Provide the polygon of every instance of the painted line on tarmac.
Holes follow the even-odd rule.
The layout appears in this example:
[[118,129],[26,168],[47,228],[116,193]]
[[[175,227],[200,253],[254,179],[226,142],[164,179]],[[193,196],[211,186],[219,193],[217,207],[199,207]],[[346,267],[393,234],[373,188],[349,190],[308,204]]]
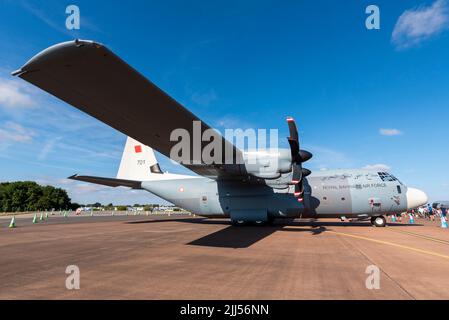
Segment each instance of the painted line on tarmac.
[[437,253],[430,251],[420,249],[403,245],[398,244],[380,240],[350,234],[333,231],[326,231],[327,233],[331,233],[345,236],[360,239],[369,241],[382,244],[388,245],[404,249],[406,249],[417,252],[430,255],[435,256],[449,260],[449,256],[447,255]]
[[394,230],[388,229],[388,231],[391,231],[405,234],[409,235],[414,236],[428,240],[444,244],[449,245],[449,241],[436,238],[424,235],[419,234],[406,231],[402,230]]
[[145,233],[174,233],[190,231],[195,230],[192,228],[182,228],[184,229],[179,229],[161,230],[147,230],[141,232]]

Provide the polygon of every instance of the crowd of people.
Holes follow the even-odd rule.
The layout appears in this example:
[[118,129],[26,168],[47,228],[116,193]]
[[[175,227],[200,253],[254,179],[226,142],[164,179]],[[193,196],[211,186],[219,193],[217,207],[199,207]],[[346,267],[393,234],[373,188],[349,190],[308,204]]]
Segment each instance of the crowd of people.
[[430,221],[434,221],[439,219],[443,219],[448,222],[447,216],[448,208],[445,206],[441,206],[433,207],[430,203],[417,209],[413,209],[407,212],[399,213],[395,215],[397,221],[402,223],[402,219],[408,216],[409,219],[413,219],[419,217]]

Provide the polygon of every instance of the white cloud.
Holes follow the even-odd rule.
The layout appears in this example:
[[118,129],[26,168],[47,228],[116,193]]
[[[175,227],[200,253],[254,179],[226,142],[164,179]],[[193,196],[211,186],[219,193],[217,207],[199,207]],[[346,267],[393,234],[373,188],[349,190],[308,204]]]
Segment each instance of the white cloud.
[[377,170],[388,171],[392,168],[391,167],[385,164],[375,164],[371,165],[367,165],[362,168],[364,169],[373,170]]
[[27,91],[26,87],[22,84],[15,80],[6,80],[0,78],[0,107],[16,108],[17,107],[32,107],[35,105],[34,101],[31,97]]
[[344,153],[325,147],[316,146],[312,146],[308,149],[312,150],[313,155],[314,153],[314,158],[319,158],[323,159],[325,158],[340,163],[345,163],[349,160]]
[[214,89],[209,90],[209,91],[201,93],[202,92],[196,92],[192,94],[191,99],[192,101],[201,106],[209,106],[212,102],[217,100],[219,98],[218,97]]
[[382,128],[378,130],[381,135],[388,136],[392,136],[401,135],[402,133],[403,132],[397,129],[391,128]]
[[44,146],[38,156],[38,160],[43,161],[41,160],[45,160],[50,153],[51,153],[54,148],[56,143],[62,139],[62,137],[55,137],[57,138],[53,138],[46,142]]
[[4,147],[9,144],[15,142],[21,143],[26,142],[31,142],[34,135],[32,131],[26,129],[17,123],[11,122],[7,122],[2,129],[0,127],[0,147]]
[[[248,129],[252,128],[256,130],[257,130],[255,124],[248,121],[246,120],[248,119],[239,118],[232,116],[231,116],[226,115],[221,118],[216,120],[213,124],[216,128],[219,128],[224,130],[227,129]],[[224,131],[220,133],[224,136]],[[269,132],[269,130],[266,131]]]
[[328,170],[330,168],[334,169],[339,168],[350,168],[353,164],[353,160],[344,153],[339,150],[335,150],[327,147],[319,146],[308,146],[304,148],[313,154],[313,158],[309,161],[303,165],[307,168],[315,168]]
[[449,8],[447,0],[437,0],[430,6],[420,6],[416,8],[407,10],[399,17],[393,31],[391,41],[398,49],[403,49],[420,44],[423,41],[431,37],[440,33],[449,27]]

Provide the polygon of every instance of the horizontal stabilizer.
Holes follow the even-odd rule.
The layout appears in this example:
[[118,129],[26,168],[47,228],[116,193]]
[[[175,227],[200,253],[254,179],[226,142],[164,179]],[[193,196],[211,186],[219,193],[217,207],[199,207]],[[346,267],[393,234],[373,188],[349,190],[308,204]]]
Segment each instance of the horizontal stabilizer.
[[86,182],[103,185],[113,187],[123,186],[128,187],[135,189],[141,189],[141,181],[130,180],[111,178],[100,177],[90,176],[79,176],[75,174],[75,175],[68,177],[68,179],[76,180]]

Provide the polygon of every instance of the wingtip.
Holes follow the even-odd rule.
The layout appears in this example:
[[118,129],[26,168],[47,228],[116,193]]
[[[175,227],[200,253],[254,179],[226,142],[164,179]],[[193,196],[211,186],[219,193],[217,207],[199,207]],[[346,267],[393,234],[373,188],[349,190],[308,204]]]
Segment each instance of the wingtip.
[[11,76],[16,76],[20,75],[23,71],[22,69],[17,69],[19,70],[16,70],[12,72],[11,71]]
[[73,179],[77,177],[78,175],[79,174],[75,174],[70,176],[66,179]]
[[13,72],[13,75],[20,75],[31,70],[36,69],[36,65],[47,59],[60,55],[62,53],[78,48],[86,46],[91,46],[98,49],[105,46],[101,43],[90,40],[75,39],[58,43],[57,43],[41,51],[35,55],[24,64],[21,69]]

